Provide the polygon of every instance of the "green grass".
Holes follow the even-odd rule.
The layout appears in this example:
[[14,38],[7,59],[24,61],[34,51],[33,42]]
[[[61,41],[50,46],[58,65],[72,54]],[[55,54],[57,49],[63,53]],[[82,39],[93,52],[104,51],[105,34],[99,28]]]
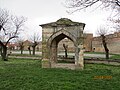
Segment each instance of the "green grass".
[[[41,62],[40,60],[24,59],[8,59],[10,60],[5,62],[0,60],[0,90],[120,90],[120,68],[119,66],[115,66],[100,64],[86,64],[84,70],[74,70],[56,69],[45,69],[41,68]],[[96,76],[100,77],[101,76],[111,76],[113,77],[109,79],[103,78],[104,79],[99,78],[95,79]]]
[[[120,54],[111,54],[111,53],[108,55],[112,55],[109,59],[109,60],[113,60],[116,59],[120,60]],[[103,52],[85,52],[85,54],[106,54]],[[85,58],[91,58],[89,56],[85,56]],[[102,58],[100,59],[104,59],[106,58]]]
[[114,55],[110,58],[113,59],[119,59],[120,61],[120,55],[118,54],[112,54]]

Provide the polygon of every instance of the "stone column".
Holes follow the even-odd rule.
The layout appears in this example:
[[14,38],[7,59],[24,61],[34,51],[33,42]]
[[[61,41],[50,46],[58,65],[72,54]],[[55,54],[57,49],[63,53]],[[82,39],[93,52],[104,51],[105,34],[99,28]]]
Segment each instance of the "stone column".
[[75,69],[78,69],[78,65],[79,55],[79,50],[78,46],[75,46]]
[[84,67],[84,61],[83,48],[83,44],[81,45],[79,45],[80,50],[79,54],[79,58],[78,63],[80,69],[83,69]]
[[50,54],[49,53],[49,49],[47,45],[47,42],[46,41],[42,41],[42,63],[41,61],[42,65],[42,68],[50,68],[51,67],[49,59]]
[[[80,46],[76,46],[75,49],[75,69],[83,69],[84,68],[84,64],[83,53],[83,45],[78,45]],[[80,50],[79,51],[79,49],[80,49]]]
[[51,57],[50,55],[51,59],[52,64],[53,63],[56,63],[57,61],[57,48],[56,41],[53,41],[50,53],[51,53]]

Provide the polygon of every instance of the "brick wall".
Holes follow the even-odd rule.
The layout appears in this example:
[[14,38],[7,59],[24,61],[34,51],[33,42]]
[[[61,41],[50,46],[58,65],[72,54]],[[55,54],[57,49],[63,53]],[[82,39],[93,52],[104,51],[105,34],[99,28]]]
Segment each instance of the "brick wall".
[[[118,32],[116,32],[113,34],[106,35],[106,37],[107,39],[106,38],[108,48],[110,53],[120,53],[120,33]],[[104,48],[101,41],[100,37],[94,37],[92,43],[92,49],[96,52],[104,52]]]

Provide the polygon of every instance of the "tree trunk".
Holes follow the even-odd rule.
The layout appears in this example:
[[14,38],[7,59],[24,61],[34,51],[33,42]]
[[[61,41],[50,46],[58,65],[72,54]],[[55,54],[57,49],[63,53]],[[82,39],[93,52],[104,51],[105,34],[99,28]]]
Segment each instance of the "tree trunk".
[[63,46],[65,50],[65,58],[67,58],[68,57],[67,52],[68,45],[63,44]]
[[29,53],[31,56],[31,51],[30,46],[28,47]]
[[0,54],[2,57],[2,46],[0,46]]
[[106,50],[106,59],[109,59],[109,50]]
[[22,46],[20,47],[21,53],[22,54],[23,54],[23,50],[24,46]]
[[65,57],[66,59],[68,55],[67,54],[67,50],[65,50]]
[[5,46],[3,46],[2,49],[1,54],[2,60],[7,61],[8,61],[7,51],[7,47]]
[[23,49],[21,49],[21,54],[23,54]]
[[33,55],[35,55],[35,46],[33,46]]
[[109,59],[109,50],[107,46],[107,44],[105,38],[106,38],[103,34],[102,38],[102,42],[105,50],[106,55],[106,59]]

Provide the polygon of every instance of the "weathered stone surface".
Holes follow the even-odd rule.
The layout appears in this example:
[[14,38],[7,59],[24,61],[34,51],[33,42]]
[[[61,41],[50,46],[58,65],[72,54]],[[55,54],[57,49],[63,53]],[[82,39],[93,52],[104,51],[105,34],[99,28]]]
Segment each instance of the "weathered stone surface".
[[42,65],[42,68],[50,68],[51,66],[49,60],[50,59],[42,59],[42,63],[41,61]]
[[[73,67],[72,69],[83,69],[84,65],[83,58],[83,30],[85,26],[85,24],[84,23],[74,22],[69,19],[65,18],[62,18],[60,19],[55,22],[50,23],[46,24],[40,25],[41,26],[43,30],[42,31],[42,37],[43,41],[42,46],[42,59],[43,57],[42,63],[42,67],[45,68],[53,68],[58,67],[69,68],[70,64],[69,65],[65,64],[61,64],[61,65],[57,63],[57,54],[58,50],[57,52],[58,43],[63,39],[67,37],[69,39],[73,42],[75,49],[75,64],[70,67],[70,68]],[[80,47],[80,51],[79,53],[79,49]],[[79,46],[80,44],[81,46],[81,47]],[[68,66],[65,66],[66,65]]]

